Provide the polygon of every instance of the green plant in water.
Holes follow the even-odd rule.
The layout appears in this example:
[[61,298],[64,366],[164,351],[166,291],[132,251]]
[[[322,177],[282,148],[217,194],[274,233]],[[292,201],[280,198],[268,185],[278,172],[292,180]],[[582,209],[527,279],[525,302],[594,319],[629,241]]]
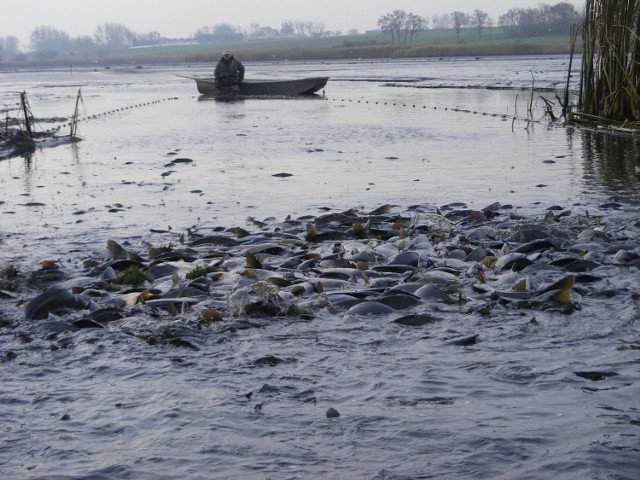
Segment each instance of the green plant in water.
[[4,277],[7,279],[14,279],[18,278],[19,274],[20,273],[18,268],[13,265],[10,265],[5,268],[4,272]]
[[18,290],[20,282],[20,272],[16,266],[10,265],[0,271],[0,289],[14,291]]
[[127,269],[115,277],[111,282],[118,285],[138,285],[144,283],[146,280],[146,275],[138,266],[132,266]]
[[192,280],[201,277],[205,276],[209,273],[217,272],[218,271],[217,267],[210,266],[204,267],[200,266],[196,266],[194,269],[187,273],[186,278]]

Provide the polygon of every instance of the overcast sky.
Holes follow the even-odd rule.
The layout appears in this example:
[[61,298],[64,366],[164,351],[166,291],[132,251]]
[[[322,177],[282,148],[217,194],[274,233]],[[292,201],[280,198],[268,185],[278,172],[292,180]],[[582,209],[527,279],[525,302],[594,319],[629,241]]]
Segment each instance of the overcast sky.
[[[35,27],[48,26],[64,31],[72,37],[94,34],[97,26],[106,22],[113,22],[125,25],[136,33],[158,32],[163,36],[171,38],[189,38],[201,27],[227,23],[244,30],[254,23],[279,29],[283,21],[311,21],[315,23],[324,23],[328,30],[339,30],[345,33],[352,29],[357,29],[362,33],[367,30],[376,28],[377,20],[383,15],[397,9],[430,18],[432,15],[460,11],[469,13],[476,9],[484,10],[495,20],[511,8],[519,7],[523,8],[536,7],[542,3],[554,5],[562,0],[447,0],[325,0],[316,1],[294,0],[120,0],[0,0],[0,37],[16,36],[27,48],[30,34]],[[585,0],[568,0],[578,9],[582,9]]]

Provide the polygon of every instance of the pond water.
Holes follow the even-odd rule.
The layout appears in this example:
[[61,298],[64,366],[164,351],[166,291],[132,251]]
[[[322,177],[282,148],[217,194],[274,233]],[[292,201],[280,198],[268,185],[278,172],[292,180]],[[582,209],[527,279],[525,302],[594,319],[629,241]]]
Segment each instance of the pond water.
[[[556,102],[554,91],[530,92],[532,77],[539,88],[556,89],[562,98],[568,60],[564,57],[474,60],[289,64],[248,64],[248,78],[331,76],[323,98],[305,101],[288,99],[217,102],[197,96],[194,82],[176,75],[206,75],[208,67],[139,68],[116,66],[106,69],[12,72],[3,73],[1,101],[16,116],[17,91],[27,91],[32,110],[43,130],[56,127],[73,112],[78,88],[82,91],[80,134],[86,139],[80,143],[39,150],[28,160],[17,158],[0,162],[4,234],[25,245],[33,238],[46,238],[49,246],[109,236],[125,238],[153,227],[183,230],[194,225],[227,225],[244,221],[247,216],[258,218],[317,213],[319,208],[346,209],[357,206],[371,209],[381,204],[443,204],[460,201],[479,208],[499,200],[525,210],[533,204],[562,205],[602,202],[611,195],[638,196],[638,142],[547,124],[540,96]],[[165,167],[175,153],[193,160],[188,166]],[[0,257],[17,262],[14,248]],[[528,121],[527,108],[533,101],[533,122]],[[33,259],[28,247],[24,247],[27,263]],[[115,204],[122,205],[123,212],[110,211]],[[277,173],[293,174],[288,178],[272,177]]]
[[[40,129],[65,128],[81,89],[81,142],[39,149],[31,157],[0,160],[0,265],[35,272],[44,260],[59,262],[69,279],[87,274],[83,262],[113,240],[131,250],[179,244],[185,234],[208,234],[228,228],[287,230],[286,220],[347,211],[370,212],[384,204],[399,214],[467,209],[478,211],[497,202],[515,218],[542,219],[551,211],[570,211],[574,219],[562,232],[575,238],[586,225],[615,237],[615,252],[628,252],[624,262],[610,262],[597,271],[600,283],[579,289],[584,301],[572,312],[496,308],[491,316],[461,306],[421,304],[419,312],[436,312],[442,321],[419,329],[401,328],[390,315],[359,315],[315,305],[313,318],[274,318],[254,328],[239,327],[237,315],[222,316],[234,329],[217,326],[197,335],[197,350],[161,342],[141,341],[141,331],[191,326],[195,319],[140,311],[109,328],[53,332],[25,319],[25,305],[37,294],[36,287],[0,296],[1,418],[0,467],[3,478],[576,478],[638,478],[640,463],[638,264],[638,206],[640,202],[640,140],[549,122],[542,97],[558,106],[566,80],[568,56],[247,64],[247,78],[331,77],[323,93],[310,99],[248,99],[226,103],[197,95],[195,83],[178,75],[207,75],[214,66],[122,66],[0,72],[0,106],[17,116],[18,92],[25,90]],[[218,300],[227,306],[244,280],[237,279]],[[452,347],[451,338],[478,334],[480,341]],[[335,408],[341,416],[327,419],[327,408]],[[319,247],[325,255],[337,247],[332,243]],[[546,270],[539,274],[544,281],[557,280]]]

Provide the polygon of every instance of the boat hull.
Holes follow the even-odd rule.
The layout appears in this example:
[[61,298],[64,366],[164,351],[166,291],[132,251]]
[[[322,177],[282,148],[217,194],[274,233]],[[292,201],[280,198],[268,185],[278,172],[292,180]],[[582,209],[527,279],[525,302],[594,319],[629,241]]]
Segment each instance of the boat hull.
[[[308,78],[289,80],[246,80],[240,83],[238,92],[233,92],[240,95],[249,96],[287,96],[310,95],[316,93],[324,87],[330,77],[313,77]],[[230,93],[217,88],[213,77],[205,78],[194,78],[199,92],[204,95],[227,95]]]

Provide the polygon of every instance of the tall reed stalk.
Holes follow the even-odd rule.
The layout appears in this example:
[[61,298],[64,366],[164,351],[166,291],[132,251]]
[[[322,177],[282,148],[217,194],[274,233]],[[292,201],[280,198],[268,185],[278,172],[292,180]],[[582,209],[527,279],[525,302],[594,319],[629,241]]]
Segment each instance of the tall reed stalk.
[[607,120],[640,122],[640,0],[586,0],[585,23],[582,30],[583,52],[581,75],[580,95],[577,114]]

